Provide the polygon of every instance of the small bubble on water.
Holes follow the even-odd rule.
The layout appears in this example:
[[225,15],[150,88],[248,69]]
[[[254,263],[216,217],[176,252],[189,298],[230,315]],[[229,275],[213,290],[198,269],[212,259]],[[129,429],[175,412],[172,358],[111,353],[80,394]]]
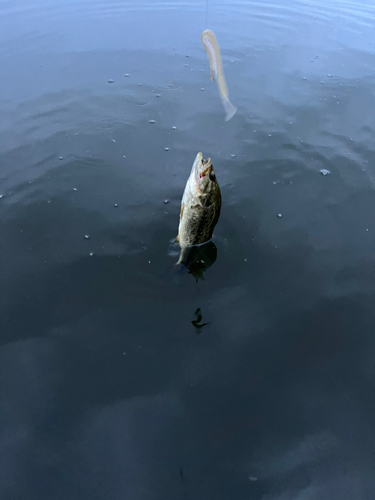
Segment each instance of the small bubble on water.
[[164,151],[169,151],[169,148],[167,147],[163,148],[166,150]]
[[114,139],[112,139],[112,142],[115,143],[117,141]]
[[117,202],[116,204],[115,202],[114,207],[117,208],[118,206]]
[[291,125],[294,123],[291,121],[287,122]]
[[307,77],[303,77],[303,80],[307,80]]
[[202,91],[206,90],[202,87],[201,90]]
[[92,256],[95,254],[92,252],[90,252],[89,255]]
[[272,134],[268,134],[269,137],[272,137]]
[[367,227],[366,229],[367,233],[369,230]]
[[177,130],[177,127],[176,126],[172,126],[173,131],[174,130]]
[[327,74],[327,77],[332,77],[332,74]]
[[89,239],[90,237],[90,235],[84,235],[84,239]]
[[247,262],[247,259],[245,257],[244,261]]
[[156,97],[160,97],[160,94],[155,94]]
[[171,88],[173,87],[173,84],[171,83],[167,86]]
[[77,188],[73,188],[73,191],[77,191]]
[[320,81],[321,84],[325,84],[325,82],[324,81]]
[[186,64],[184,64],[185,67],[189,67],[188,66],[187,62]]
[[277,214],[278,219],[279,218],[282,218],[283,217],[281,213]]
[[128,77],[129,77],[129,74],[127,73],[123,76]]
[[231,158],[235,158],[236,156],[236,154],[231,154]]
[[126,158],[125,154],[124,156],[123,154],[123,158]]
[[5,195],[0,195],[0,199],[2,199],[4,196]]
[[320,173],[325,176],[331,173],[330,172],[330,171],[326,169],[323,169],[319,170]]
[[168,204],[169,203],[169,199],[165,199],[164,202],[164,204]]
[[155,122],[156,121],[152,119],[150,120],[149,121],[150,124],[154,124]]
[[63,160],[63,157],[61,156],[60,155],[59,160]]
[[50,204],[52,202],[49,200],[46,202]]
[[114,83],[114,80],[113,79],[109,79],[108,82],[109,83]]

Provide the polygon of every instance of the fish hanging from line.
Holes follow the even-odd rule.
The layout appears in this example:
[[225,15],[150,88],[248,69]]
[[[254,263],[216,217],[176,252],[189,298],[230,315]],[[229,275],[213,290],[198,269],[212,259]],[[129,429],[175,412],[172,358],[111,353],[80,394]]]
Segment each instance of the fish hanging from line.
[[186,184],[181,203],[180,222],[179,220],[178,235],[176,239],[180,246],[181,250],[178,264],[183,263],[191,246],[200,245],[209,241],[212,237],[213,230],[219,218],[221,207],[221,195],[220,190],[210,158],[203,160],[203,156],[200,151],[196,157],[192,167],[191,172]]
[[210,77],[212,81],[217,81],[220,94],[226,115],[225,121],[229,121],[233,117],[237,110],[237,109],[230,101],[228,91],[223,71],[220,50],[214,33],[210,30],[204,30],[201,36],[201,41],[208,55],[210,67]]

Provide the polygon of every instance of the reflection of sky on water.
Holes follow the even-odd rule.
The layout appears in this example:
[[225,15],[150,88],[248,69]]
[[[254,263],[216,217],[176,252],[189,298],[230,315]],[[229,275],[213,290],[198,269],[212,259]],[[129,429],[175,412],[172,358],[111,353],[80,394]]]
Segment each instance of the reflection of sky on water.
[[[209,81],[207,58],[198,38],[205,27],[205,2],[131,4],[39,1],[35,4],[0,2],[0,60],[4,75],[0,83],[0,255],[2,267],[0,375],[0,490],[2,498],[145,499],[263,498],[268,500],[371,499],[375,487],[372,469],[374,443],[373,310],[374,186],[373,162],[374,98],[372,89],[374,61],[372,4],[293,2],[287,5],[209,2],[208,19],[220,42],[230,95],[240,111],[226,124],[215,85]],[[187,273],[176,274],[168,244],[176,235],[181,194],[197,150],[212,157],[223,195],[223,211],[214,236],[218,257],[199,282]],[[198,336],[193,322],[199,309],[206,324]],[[324,177],[318,171],[324,167],[331,173]]]

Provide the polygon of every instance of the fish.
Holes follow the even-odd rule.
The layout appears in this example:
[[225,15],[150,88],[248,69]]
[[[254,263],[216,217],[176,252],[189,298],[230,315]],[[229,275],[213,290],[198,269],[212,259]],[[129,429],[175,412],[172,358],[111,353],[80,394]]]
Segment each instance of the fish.
[[212,81],[217,81],[220,94],[226,115],[225,121],[229,121],[233,117],[237,110],[237,108],[233,105],[229,99],[229,95],[223,71],[221,56],[219,47],[214,33],[210,30],[205,30],[201,35],[201,41],[208,55],[210,67],[210,77]]
[[178,234],[176,240],[181,248],[181,252],[178,264],[182,262],[187,247],[204,244],[212,238],[213,231],[219,219],[221,207],[221,193],[210,158],[204,160],[201,152],[198,152],[192,167],[191,172],[186,184],[181,203],[180,217],[178,229]]
[[181,264],[180,274],[187,270],[188,274],[192,275],[197,280],[205,280],[204,274],[215,262],[217,258],[217,248],[213,241],[207,241],[209,242],[199,245],[183,247],[180,252],[178,264]]

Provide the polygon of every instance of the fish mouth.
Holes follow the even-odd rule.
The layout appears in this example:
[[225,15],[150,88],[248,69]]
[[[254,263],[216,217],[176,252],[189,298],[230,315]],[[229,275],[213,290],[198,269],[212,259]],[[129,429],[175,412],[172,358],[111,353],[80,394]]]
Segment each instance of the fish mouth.
[[194,164],[194,171],[196,180],[199,184],[199,181],[208,175],[213,171],[212,163],[210,158],[206,159],[203,159],[203,156],[201,152],[199,152],[196,157]]

